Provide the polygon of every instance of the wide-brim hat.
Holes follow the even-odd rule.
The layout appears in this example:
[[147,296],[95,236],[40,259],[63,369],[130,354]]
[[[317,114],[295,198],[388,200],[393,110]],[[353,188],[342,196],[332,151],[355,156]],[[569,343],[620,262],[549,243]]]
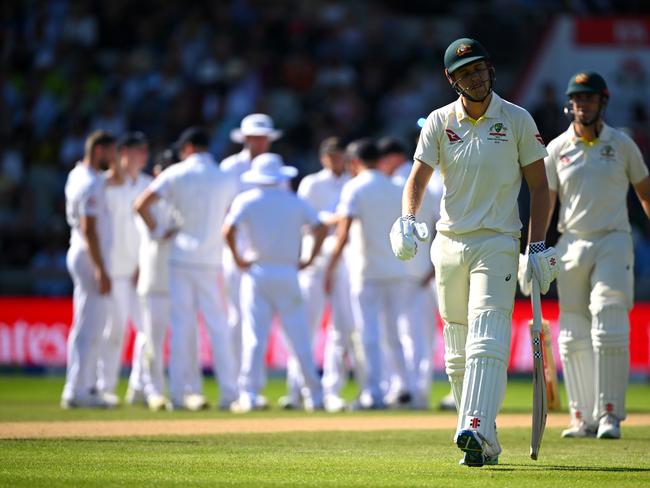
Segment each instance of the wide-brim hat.
[[272,118],[266,114],[256,113],[247,116],[242,119],[240,127],[231,130],[230,135],[232,141],[238,143],[244,143],[247,136],[266,136],[272,141],[279,139],[282,135],[282,131],[275,129]]
[[297,168],[285,165],[280,155],[273,153],[263,153],[254,158],[251,163],[251,169],[245,172],[241,176],[241,181],[245,183],[256,184],[274,184],[291,179],[299,174]]

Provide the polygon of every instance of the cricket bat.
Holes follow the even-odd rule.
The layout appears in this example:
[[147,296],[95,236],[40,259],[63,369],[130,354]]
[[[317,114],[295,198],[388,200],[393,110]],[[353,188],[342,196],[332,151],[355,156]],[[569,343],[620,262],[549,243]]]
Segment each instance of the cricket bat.
[[546,390],[546,383],[544,373],[544,360],[542,330],[542,321],[541,302],[539,286],[537,279],[533,276],[531,299],[533,311],[533,325],[531,329],[531,340],[533,356],[533,408],[531,438],[530,456],[533,460],[537,460],[545,427],[548,410]]
[[[546,385],[547,402],[549,411],[559,411],[561,407],[559,391],[559,385],[557,376],[556,365],[553,354],[552,343],[552,335],[550,329],[550,324],[548,320],[542,319],[542,334],[541,332],[544,369],[544,374]],[[531,320],[528,325],[532,330],[533,321]]]

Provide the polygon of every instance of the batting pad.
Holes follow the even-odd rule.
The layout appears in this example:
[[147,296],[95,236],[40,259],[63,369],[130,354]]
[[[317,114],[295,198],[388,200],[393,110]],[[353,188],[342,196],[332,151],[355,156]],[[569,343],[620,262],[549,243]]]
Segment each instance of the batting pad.
[[495,419],[504,398],[507,379],[507,366],[510,348],[511,320],[509,315],[499,311],[487,311],[480,314],[469,326],[466,349],[467,357],[466,371],[463,387],[463,397],[459,412],[458,431],[469,428],[479,431],[491,446],[498,446],[495,429]]
[[468,328],[466,325],[451,323],[445,323],[443,331],[445,349],[445,353],[444,357],[446,370],[451,386],[456,406],[458,412],[462,398],[463,382],[465,371],[466,355],[465,350]]
[[574,313],[560,312],[560,332],[558,340],[566,387],[568,395],[570,412],[573,418],[584,421],[590,424],[594,421],[593,414],[595,399],[595,362],[590,333],[591,324],[588,318],[580,314]]
[[627,309],[620,307],[606,307],[595,315],[592,328],[592,338],[596,362],[596,406],[594,412],[595,418],[599,419],[606,414],[611,414],[620,420],[626,419],[625,396],[628,382],[629,370],[629,331],[630,327]]

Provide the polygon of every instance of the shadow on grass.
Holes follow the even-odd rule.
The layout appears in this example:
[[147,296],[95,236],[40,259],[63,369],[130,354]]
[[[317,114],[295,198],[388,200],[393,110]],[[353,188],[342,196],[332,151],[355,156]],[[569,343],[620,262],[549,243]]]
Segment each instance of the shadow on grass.
[[535,464],[517,465],[511,465],[505,464],[490,468],[499,471],[572,471],[595,472],[650,472],[650,468],[621,467],[603,466],[579,466],[557,465],[539,465]]

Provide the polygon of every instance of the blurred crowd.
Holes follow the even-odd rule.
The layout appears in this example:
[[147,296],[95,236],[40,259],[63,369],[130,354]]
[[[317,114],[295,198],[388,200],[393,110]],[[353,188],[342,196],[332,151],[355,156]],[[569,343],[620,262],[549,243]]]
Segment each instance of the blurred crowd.
[[[84,141],[90,130],[103,129],[119,135],[128,130],[141,130],[150,138],[152,155],[166,148],[186,126],[200,124],[211,130],[210,150],[218,161],[237,150],[228,135],[248,112],[268,112],[285,135],[273,148],[304,175],[318,169],[318,143],[332,134],[348,140],[367,134],[396,136],[412,142],[417,135],[416,120],[456,97],[441,74],[442,53],[450,39],[470,34],[488,45],[497,66],[497,92],[508,95],[527,59],[522,53],[532,51],[549,19],[557,13],[628,13],[641,9],[641,1],[573,0],[469,0],[459,4],[423,1],[372,1],[344,2],[329,0],[284,1],[242,0],[203,2],[29,0],[2,4],[0,92],[0,293],[68,294],[72,289],[64,267],[68,235],[64,217],[63,187],[67,173],[82,155]],[[564,128],[561,118],[562,97],[560,93],[539,109],[536,119],[548,140]],[[638,226],[638,272],[650,275],[650,229]],[[631,117],[629,126],[647,127],[647,114],[642,106]]]

